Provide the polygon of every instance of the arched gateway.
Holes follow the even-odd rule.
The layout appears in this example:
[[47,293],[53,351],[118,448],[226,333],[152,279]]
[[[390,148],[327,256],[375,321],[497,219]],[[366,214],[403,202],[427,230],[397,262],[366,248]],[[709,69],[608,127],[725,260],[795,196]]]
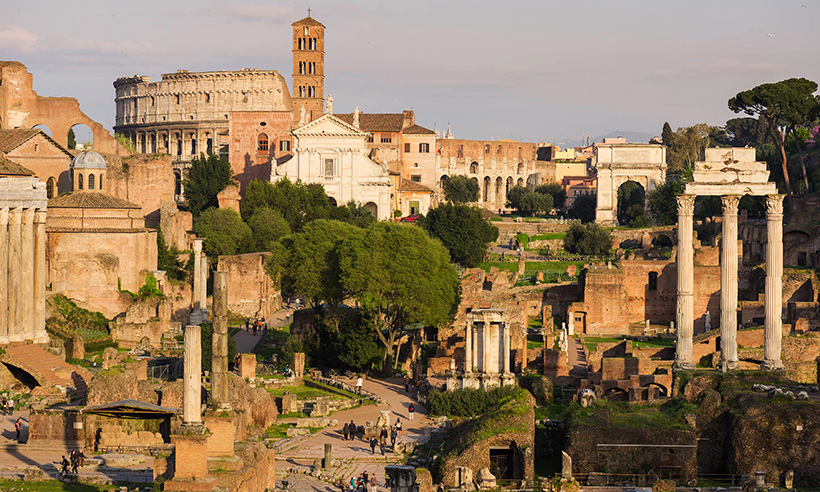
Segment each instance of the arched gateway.
[[665,182],[666,164],[666,147],[658,144],[646,144],[626,143],[614,144],[596,144],[595,151],[594,166],[597,170],[597,194],[596,223],[610,225],[617,225],[617,206],[618,190],[625,182],[632,181],[640,185],[646,193],[652,191],[659,185]]

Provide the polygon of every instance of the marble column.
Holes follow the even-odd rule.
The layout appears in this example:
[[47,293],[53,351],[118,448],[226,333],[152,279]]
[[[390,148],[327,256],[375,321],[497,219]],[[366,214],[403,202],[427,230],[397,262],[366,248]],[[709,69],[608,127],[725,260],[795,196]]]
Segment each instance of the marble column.
[[34,218],[35,212],[33,208],[25,208],[22,213],[21,228],[22,283],[21,295],[22,299],[21,305],[22,327],[23,335],[25,340],[34,340],[34,293]]
[[183,419],[183,425],[188,426],[201,426],[201,333],[201,327],[198,325],[189,325],[185,327],[184,342]]
[[499,328],[503,330],[503,336],[502,338],[503,342],[502,346],[503,360],[503,373],[506,374],[510,373],[510,351],[511,345],[510,326],[506,323],[502,323]]
[[227,291],[227,272],[214,272],[213,295],[213,330],[211,379],[212,389],[212,405],[214,409],[229,407],[228,398],[227,378],[228,368],[228,314]]
[[695,196],[689,195],[676,196],[678,208],[677,294],[676,318],[678,324],[675,368],[694,369],[693,354],[694,290],[693,247],[693,215]]
[[9,212],[9,208],[0,208],[0,343],[7,343],[9,339],[8,299],[10,294],[8,287],[8,275],[9,271],[8,266],[8,232]]
[[740,195],[721,196],[723,206],[722,237],[720,255],[721,283],[721,295],[720,299],[721,313],[720,331],[721,337],[721,361],[729,370],[738,368],[737,345],[737,313],[738,291],[738,248],[737,244],[738,230],[738,207]]
[[22,323],[22,261],[22,233],[21,228],[22,208],[15,208],[10,210],[9,216],[8,237],[8,314],[9,339],[11,342],[24,340],[24,333]]
[[764,359],[761,365],[761,369],[768,370],[776,370],[785,368],[781,358],[782,326],[782,284],[783,262],[783,195],[770,195],[766,197],[767,209],[767,236],[765,294]]
[[470,322],[467,322],[465,332],[465,352],[464,373],[471,373],[473,368],[472,367],[472,327]]
[[34,339],[35,343],[47,343],[49,339],[45,326],[46,314],[46,279],[47,275],[46,252],[47,235],[46,234],[46,220],[47,212],[44,208],[35,210],[34,225],[34,304]]
[[491,335],[491,323],[487,321],[482,322],[483,348],[483,363],[482,372],[487,373],[495,372],[493,367],[491,364],[491,348],[492,344]]
[[203,252],[201,255],[200,266],[201,264],[200,285],[200,291],[199,295],[200,303],[200,309],[204,317],[204,321],[207,321],[208,317],[207,302],[207,291],[208,267],[207,257]]
[[201,262],[202,240],[197,238],[194,241],[193,257],[194,262],[193,273],[192,302],[192,315],[199,312],[202,306],[202,299],[200,299],[201,288],[200,287],[201,280],[200,276],[202,271],[201,266]]

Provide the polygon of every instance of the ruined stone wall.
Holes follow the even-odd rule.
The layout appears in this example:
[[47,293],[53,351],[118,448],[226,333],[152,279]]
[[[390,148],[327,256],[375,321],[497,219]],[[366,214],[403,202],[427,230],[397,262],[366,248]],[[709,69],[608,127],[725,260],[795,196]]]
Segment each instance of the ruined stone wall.
[[170,326],[172,304],[170,300],[159,298],[151,298],[147,299],[141,299],[128,306],[124,315],[117,316],[110,325],[111,338],[117,342],[121,348],[133,348],[147,341],[147,347],[160,348],[162,335],[169,330]]
[[84,308],[101,312],[110,319],[124,311],[131,300],[122,296],[118,287],[135,293],[144,282],[146,272],[157,269],[156,231],[143,229],[139,230],[105,230],[89,231],[49,230],[47,244],[47,284],[51,285],[52,291],[62,293]]
[[75,428],[74,424],[78,422],[82,422],[82,415],[77,410],[58,410],[41,408],[43,409],[32,409],[28,419],[29,429],[28,443],[52,443],[62,445],[67,442],[84,440],[83,430]]
[[105,193],[123,199],[141,206],[146,225],[150,227],[156,227],[160,222],[160,211],[162,203],[174,200],[175,179],[171,157],[167,155],[151,154],[142,154],[123,157],[107,155],[105,157],[107,168]]
[[160,224],[167,247],[176,247],[180,252],[189,249],[188,232],[192,230],[192,225],[193,221],[191,212],[181,211],[177,208],[176,202],[171,200],[162,202],[160,208]]
[[217,271],[224,271],[228,273],[228,308],[230,312],[247,318],[265,318],[270,320],[275,312],[281,308],[282,303],[281,292],[267,273],[265,269],[265,261],[272,255],[267,252],[228,256],[219,256]]

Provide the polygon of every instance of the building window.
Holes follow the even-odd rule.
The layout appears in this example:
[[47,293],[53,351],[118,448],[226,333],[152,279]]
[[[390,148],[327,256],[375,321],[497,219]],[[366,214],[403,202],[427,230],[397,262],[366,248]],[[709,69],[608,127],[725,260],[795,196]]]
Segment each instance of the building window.
[[305,96],[305,86],[300,86],[299,89],[300,98],[304,98]]
[[299,65],[299,74],[305,74],[305,62],[301,62],[300,60]]
[[381,143],[390,143],[392,142],[392,138],[390,135],[384,136],[386,135],[382,135],[380,141],[381,139]]
[[470,168],[470,173],[475,174],[477,173],[478,167],[478,163],[474,161],[474,162],[471,163]]
[[653,291],[657,291],[658,287],[657,283],[658,277],[658,273],[656,272],[649,272],[648,277],[648,290]]
[[211,97],[209,93],[206,93],[205,96],[205,103],[210,103],[211,101]]
[[176,97],[176,104],[180,104],[180,95],[177,94]]
[[490,146],[489,144],[485,144],[485,148],[484,150],[485,154],[488,154],[490,151]]
[[416,182],[421,182],[421,176],[419,175],[411,175],[411,181]]
[[305,38],[299,38],[298,41],[298,49],[300,50],[304,50],[305,48]]
[[89,190],[93,190],[95,187],[95,176],[92,174],[91,173],[88,177],[88,188]]
[[410,150],[411,144],[409,143],[405,143],[404,146],[404,152],[407,153],[408,153],[412,151]]
[[315,86],[309,86],[308,89],[308,97],[316,97],[316,95]]
[[418,166],[420,165],[416,162],[417,163],[414,163],[413,167],[416,168],[420,167]]
[[47,187],[46,185],[47,195],[47,199],[55,198],[56,194],[56,181],[53,177],[49,177],[47,181]]
[[419,146],[419,152],[422,153],[429,153],[430,149],[429,143],[420,143]]
[[101,173],[99,176],[99,184],[98,188],[99,190],[103,190],[103,176]]
[[311,50],[316,50],[317,48],[317,42],[316,38],[311,38],[307,41],[309,42],[309,46],[308,49]]
[[77,183],[78,190],[83,190],[83,175],[79,173]]
[[303,29],[303,33],[305,36],[309,36],[309,27],[305,26]]
[[261,152],[267,152],[269,149],[269,143],[267,135],[263,133],[262,133],[258,135],[257,144],[257,150]]
[[457,157],[461,158],[462,156],[463,158],[463,145],[459,145],[457,151]]
[[371,133],[366,139],[366,142],[371,143],[375,142],[374,141],[374,137]]
[[315,74],[316,72],[316,67],[315,62],[310,62],[308,66],[309,70],[309,74]]
[[327,176],[333,176],[334,174],[334,159],[325,159],[324,162],[324,175]]
[[282,151],[290,151],[290,141],[288,140],[282,140],[281,142],[280,140],[279,150]]

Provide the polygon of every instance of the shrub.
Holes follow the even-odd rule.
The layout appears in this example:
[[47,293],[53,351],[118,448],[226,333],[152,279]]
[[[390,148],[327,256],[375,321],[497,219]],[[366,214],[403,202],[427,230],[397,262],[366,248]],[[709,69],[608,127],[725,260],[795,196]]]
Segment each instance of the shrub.
[[434,390],[429,394],[428,399],[430,414],[436,416],[444,415],[451,417],[474,417],[484,414],[488,409],[513,396],[519,388],[512,386],[496,387],[488,391],[481,389],[464,389],[453,391],[442,392]]

